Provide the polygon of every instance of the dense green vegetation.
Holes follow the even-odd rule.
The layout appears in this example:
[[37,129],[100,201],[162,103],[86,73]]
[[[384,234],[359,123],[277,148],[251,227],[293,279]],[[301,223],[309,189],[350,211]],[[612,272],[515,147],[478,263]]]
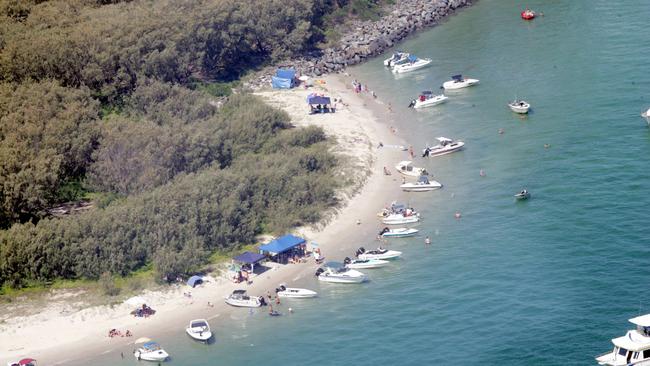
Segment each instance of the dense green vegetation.
[[[64,279],[99,279],[109,293],[112,276],[125,276],[143,268],[153,268],[160,278],[194,271],[209,260],[210,254],[252,242],[257,233],[284,230],[293,226],[318,220],[324,209],[334,204],[336,158],[330,153],[323,131],[316,128],[292,129],[287,115],[248,95],[231,95],[238,77],[249,70],[306,51],[323,42],[327,29],[347,15],[371,17],[383,0],[270,0],[250,2],[223,0],[0,0],[0,286],[18,287]],[[48,216],[48,207],[82,197],[94,200],[94,210],[60,219]],[[218,110],[214,97],[229,96],[229,100]]]

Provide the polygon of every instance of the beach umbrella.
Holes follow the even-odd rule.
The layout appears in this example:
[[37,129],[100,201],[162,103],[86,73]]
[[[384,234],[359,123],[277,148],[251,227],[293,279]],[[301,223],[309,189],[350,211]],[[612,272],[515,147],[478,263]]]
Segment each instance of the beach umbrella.
[[151,342],[152,340],[152,339],[145,337],[140,337],[142,338],[138,338],[134,343],[134,344],[138,344],[142,343]]

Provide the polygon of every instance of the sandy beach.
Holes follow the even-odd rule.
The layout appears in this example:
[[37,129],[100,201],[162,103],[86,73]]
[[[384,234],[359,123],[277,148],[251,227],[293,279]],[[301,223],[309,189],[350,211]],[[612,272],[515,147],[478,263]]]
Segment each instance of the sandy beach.
[[[278,265],[254,278],[251,285],[236,284],[224,277],[210,278],[202,286],[192,289],[184,285],[173,286],[164,291],[145,291],[140,295],[157,313],[149,318],[136,318],[129,314],[134,305],[124,304],[84,307],[83,296],[71,296],[69,300],[66,294],[58,294],[47,301],[48,305],[25,313],[20,308],[11,314],[3,314],[0,318],[0,364],[28,356],[38,359],[41,364],[53,365],[84,361],[108,352],[124,353],[124,357],[131,357],[133,341],[139,337],[155,337],[160,334],[177,333],[181,336],[188,321],[194,318],[215,319],[213,327],[218,325],[218,318],[234,311],[242,311],[224,304],[223,299],[235,289],[245,287],[251,295],[263,295],[281,283],[289,284],[307,276],[312,276],[317,266],[311,258],[307,263]],[[364,238],[368,241],[375,237],[380,224],[375,215],[383,206],[403,196],[398,187],[402,177],[392,169],[396,162],[406,158],[408,153],[392,146],[405,144],[390,127],[391,112],[387,106],[368,92],[354,93],[351,84],[353,76],[338,74],[320,78],[322,82],[309,89],[297,88],[286,91],[269,90],[256,93],[272,105],[287,111],[296,126],[318,125],[335,141],[333,148],[343,162],[342,178],[352,183],[338,194],[344,203],[319,225],[296,229],[296,233],[318,244],[327,259],[338,260],[351,255],[358,245],[354,240],[343,241],[339,238]],[[312,91],[343,100],[337,103],[337,113],[309,115],[305,99]],[[132,338],[109,338],[106,333],[113,328],[123,331],[128,329],[134,334]],[[382,173],[384,165],[394,173],[388,177]],[[191,290],[191,298],[183,295]],[[19,311],[29,315],[19,316]],[[385,147],[378,148],[380,141]]]

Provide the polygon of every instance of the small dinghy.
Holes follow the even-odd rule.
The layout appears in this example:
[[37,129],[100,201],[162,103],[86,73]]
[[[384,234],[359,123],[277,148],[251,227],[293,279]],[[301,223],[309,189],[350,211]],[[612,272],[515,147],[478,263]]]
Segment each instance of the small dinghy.
[[433,91],[423,91],[417,99],[412,100],[408,107],[411,107],[417,109],[434,106],[442,103],[446,102],[448,98],[443,94],[437,95],[433,95]]
[[426,147],[423,151],[422,157],[428,157],[439,156],[449,154],[463,149],[465,143],[461,141],[455,141],[451,139],[444,137],[439,137],[435,138],[439,141],[439,144],[431,147]]
[[642,113],[641,116],[646,119],[646,121],[650,127],[650,109],[646,110],[648,111]]
[[442,188],[442,184],[438,182],[433,180],[429,181],[428,177],[424,175],[421,175],[416,183],[405,183],[399,186],[403,191],[410,192],[424,192]]
[[319,267],[315,275],[318,277],[319,281],[334,283],[361,283],[367,281],[367,276],[361,272],[354,270],[355,269],[343,268],[334,269],[332,268],[328,267],[324,269]]
[[410,215],[398,214],[391,214],[383,218],[382,222],[387,225],[393,225],[410,224],[419,222],[420,220],[419,214]]
[[225,300],[226,303],[232,306],[239,307],[249,307],[253,308],[256,307],[260,307],[267,304],[262,296],[249,296],[246,290],[240,290],[234,290],[232,294],[228,296]]
[[380,231],[379,235],[386,238],[395,238],[408,237],[413,236],[419,232],[419,230],[412,228],[400,228],[390,229],[386,227]]
[[402,252],[393,250],[389,250],[379,247],[378,249],[367,251],[362,247],[357,250],[356,255],[358,259],[365,260],[370,260],[374,259],[379,260],[385,260],[397,258],[401,256]]
[[134,356],[138,361],[140,360],[156,362],[160,362],[165,361],[169,358],[169,354],[157,343],[153,341],[148,341],[134,351]]
[[442,88],[446,90],[454,90],[469,87],[475,85],[479,83],[479,79],[467,79],[463,78],[461,74],[451,76],[452,80],[443,83]]
[[380,268],[385,266],[389,264],[390,262],[386,260],[376,259],[368,259],[364,260],[360,259],[351,259],[347,256],[344,260],[344,264],[346,268],[357,269],[369,269]]
[[212,335],[209,324],[208,324],[207,320],[203,319],[196,319],[191,321],[189,325],[186,329],[187,334],[192,338],[199,341],[206,342],[212,337]]
[[517,99],[507,104],[509,107],[513,112],[521,114],[526,114],[528,113],[530,108],[530,104],[527,102],[523,100],[517,100]]
[[527,8],[525,10],[521,12],[521,18],[525,20],[530,20],[534,19],[536,15],[535,12]]
[[414,55],[409,55],[407,60],[408,61],[400,64],[398,64],[392,67],[392,71],[395,73],[405,73],[414,71],[426,67],[432,63],[432,60],[427,58],[425,59],[421,59]]
[[393,67],[393,66],[402,64],[408,62],[409,53],[398,51],[394,53],[393,53],[391,57],[383,61],[384,65],[384,66],[389,67]]
[[299,288],[290,288],[283,286],[285,285],[281,285],[276,289],[276,293],[278,297],[293,298],[313,298],[317,296],[316,292],[311,290]]
[[400,161],[395,167],[399,173],[407,176],[418,177],[422,175],[428,175],[426,169],[418,167],[413,166],[411,161]]
[[520,192],[519,192],[513,196],[518,200],[525,200],[531,197],[530,193],[525,189],[524,189]]

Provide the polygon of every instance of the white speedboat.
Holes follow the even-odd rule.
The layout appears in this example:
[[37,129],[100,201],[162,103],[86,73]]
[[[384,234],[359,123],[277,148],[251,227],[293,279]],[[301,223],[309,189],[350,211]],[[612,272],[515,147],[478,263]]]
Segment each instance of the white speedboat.
[[212,337],[212,335],[209,324],[208,324],[207,320],[203,319],[196,319],[191,321],[189,325],[186,329],[187,334],[192,338],[199,341],[206,342]]
[[442,86],[444,90],[452,90],[464,88],[475,85],[479,83],[479,79],[466,79],[460,75],[453,75],[452,80],[444,82]]
[[526,101],[522,100],[515,99],[515,100],[509,103],[508,104],[509,107],[513,112],[521,114],[526,114],[528,113],[530,108],[530,104]]
[[394,73],[404,73],[414,71],[426,67],[433,62],[430,58],[421,59],[413,55],[409,55],[407,62],[402,63],[396,65],[391,68]]
[[378,249],[367,251],[362,247],[357,250],[356,255],[358,259],[365,260],[385,260],[397,258],[401,256],[402,252],[393,250],[389,250],[379,247]]
[[320,281],[334,283],[361,283],[367,280],[367,276],[361,272],[357,271],[353,269],[345,268],[334,269],[327,267],[326,269],[320,268],[317,270],[316,275]]
[[645,121],[647,122],[649,126],[650,124],[650,109],[647,110],[640,115],[647,120]]
[[317,296],[316,292],[311,290],[299,288],[290,288],[283,286],[285,285],[281,285],[276,289],[276,293],[278,297],[293,298],[312,298]]
[[382,222],[387,225],[394,225],[407,224],[416,223],[420,221],[419,214],[408,215],[400,214],[391,214],[383,218]]
[[249,296],[245,290],[235,290],[232,294],[225,298],[225,302],[231,306],[240,307],[260,307],[266,304],[262,296]]
[[439,156],[451,153],[462,150],[465,144],[464,142],[460,141],[455,141],[451,139],[444,137],[435,138],[439,141],[439,144],[430,147],[426,147],[423,151],[422,157],[426,157]]
[[151,341],[145,343],[134,351],[134,355],[137,360],[141,360],[157,362],[161,362],[167,360],[169,354],[156,342]]
[[384,218],[394,214],[400,214],[404,216],[419,215],[419,214],[413,207],[409,207],[405,204],[397,203],[399,202],[393,201],[390,206],[383,209],[377,215],[380,217]]
[[385,266],[389,264],[390,262],[386,260],[376,259],[351,259],[347,257],[344,260],[344,264],[346,268],[357,269],[369,269],[380,268]]
[[399,173],[408,176],[418,177],[422,175],[428,175],[428,174],[424,168],[415,167],[413,166],[411,161],[400,161],[395,167]]
[[613,350],[600,356],[596,357],[596,361],[601,365],[612,366],[624,366],[628,365],[641,366],[646,366],[650,365],[650,314],[636,317],[628,320],[635,325],[637,329],[629,330],[625,336],[615,338],[611,340],[614,345]]
[[530,192],[529,192],[525,189],[520,192],[517,193],[513,196],[518,200],[525,200],[531,197]]
[[429,181],[428,177],[424,175],[421,175],[416,183],[406,183],[399,186],[403,191],[410,192],[422,192],[431,191],[436,189],[440,189],[443,185],[438,182],[433,180]]
[[379,233],[382,237],[389,238],[395,238],[408,237],[413,236],[419,232],[419,230],[412,228],[400,228],[390,229],[386,227],[379,232]]
[[402,51],[398,51],[394,53],[393,53],[391,57],[385,60],[384,61],[384,65],[387,67],[392,67],[403,63],[408,62],[409,53],[401,52]]
[[445,102],[448,98],[443,94],[437,95],[433,95],[432,91],[423,91],[417,99],[411,101],[409,106],[417,109],[422,108],[434,106]]

